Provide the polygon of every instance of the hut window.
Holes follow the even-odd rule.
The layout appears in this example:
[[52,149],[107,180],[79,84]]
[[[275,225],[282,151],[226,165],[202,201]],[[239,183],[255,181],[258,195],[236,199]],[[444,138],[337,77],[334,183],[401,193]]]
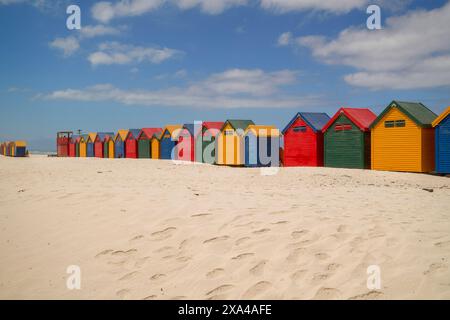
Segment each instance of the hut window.
[[298,127],[294,127],[293,130],[295,132],[306,132],[306,126],[296,126]]
[[395,127],[395,121],[385,121],[385,128],[391,128]]
[[395,122],[395,126],[398,127],[405,127],[406,125],[405,120],[398,120],[396,121]]
[[233,135],[233,131],[231,130],[226,130],[225,133],[225,135]]
[[348,131],[352,130],[352,126],[349,124],[339,124],[335,126],[335,131]]

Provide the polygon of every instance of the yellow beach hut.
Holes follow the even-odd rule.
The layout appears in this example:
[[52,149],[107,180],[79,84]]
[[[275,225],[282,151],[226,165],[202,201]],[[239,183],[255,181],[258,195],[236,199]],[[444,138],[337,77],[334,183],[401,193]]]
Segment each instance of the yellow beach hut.
[[79,157],[86,157],[87,155],[87,140],[89,136],[86,134],[80,136],[79,145]]
[[435,155],[434,132],[432,128],[432,122],[438,116],[421,103],[397,101],[393,101],[377,118],[371,125],[371,166],[373,170],[397,171],[410,172],[430,172],[434,170],[434,159]]
[[245,156],[244,135],[245,131],[249,125],[254,125],[254,122],[250,120],[227,120],[222,127],[216,140],[217,144],[217,150],[216,154],[217,158],[216,164],[220,165],[241,166],[245,164]]
[[153,134],[153,135],[150,140],[151,146],[151,158],[154,159],[160,159],[160,134]]

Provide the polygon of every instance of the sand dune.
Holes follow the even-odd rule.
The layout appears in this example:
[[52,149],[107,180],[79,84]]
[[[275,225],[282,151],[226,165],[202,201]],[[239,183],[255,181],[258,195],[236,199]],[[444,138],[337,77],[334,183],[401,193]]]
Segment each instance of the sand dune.
[[[275,175],[264,175],[257,169],[242,169],[200,165],[183,165],[170,162],[146,160],[60,159],[33,156],[28,159],[0,158],[0,299],[48,298],[53,299],[401,299],[450,299],[450,179],[426,175],[323,168],[283,168]],[[81,290],[68,290],[66,286],[66,267],[77,264],[81,269]],[[366,289],[368,265],[378,265],[381,269],[381,290]]]

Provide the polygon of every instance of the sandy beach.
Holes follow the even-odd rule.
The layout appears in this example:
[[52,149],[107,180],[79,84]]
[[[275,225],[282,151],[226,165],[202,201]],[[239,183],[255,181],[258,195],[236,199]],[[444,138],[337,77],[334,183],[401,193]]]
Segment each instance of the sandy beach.
[[[175,164],[170,161],[71,158],[64,159],[33,156],[21,159],[0,157],[0,299],[450,299],[450,180],[446,177],[417,174],[322,168],[283,168],[275,175],[262,175],[260,170],[198,165]],[[68,290],[66,268],[75,264],[81,268],[81,290]],[[375,264],[381,269],[381,290],[367,289],[367,267]]]

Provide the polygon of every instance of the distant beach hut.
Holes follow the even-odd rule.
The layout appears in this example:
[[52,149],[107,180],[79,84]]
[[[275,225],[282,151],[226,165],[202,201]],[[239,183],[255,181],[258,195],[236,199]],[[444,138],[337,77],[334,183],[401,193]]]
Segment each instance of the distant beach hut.
[[370,110],[366,108],[341,108],[325,126],[322,130],[324,134],[324,164],[326,167],[349,168],[356,168],[365,169],[370,168],[370,157],[371,153],[370,142],[370,131],[369,127],[376,118],[376,115]]
[[5,143],[2,142],[0,145],[0,154],[4,156],[5,154]]
[[249,125],[254,125],[254,122],[250,120],[227,120],[222,127],[220,132],[217,138],[217,159],[216,163],[219,165],[224,165],[239,166],[245,164],[244,149],[244,143],[243,138],[244,132]]
[[15,143],[16,142],[13,141],[9,142],[9,155],[10,157],[14,157],[15,155]]
[[435,129],[435,170],[439,173],[443,173],[450,174],[450,107],[448,107],[432,124]]
[[69,144],[73,133],[70,131],[60,131],[62,132],[57,132],[57,137],[56,141],[57,147],[57,156],[60,157],[68,157],[69,153]]
[[434,130],[431,123],[436,119],[437,115],[421,103],[397,101],[392,101],[370,126],[371,130],[371,142],[372,170],[398,171],[413,172],[430,172],[434,170],[435,149],[435,141]]
[[160,159],[160,138],[161,134],[155,134],[151,137],[150,141],[151,145],[151,158],[154,159]]
[[162,133],[160,137],[160,159],[167,160],[175,159],[175,157],[172,157],[172,152],[175,151],[174,149],[177,143],[176,138],[178,136],[178,132],[182,129],[182,125],[169,125],[164,128]]
[[94,146],[97,135],[97,133],[89,133],[86,142],[86,156],[89,157],[94,157],[95,155],[94,150]]
[[[179,129],[178,136],[176,137],[177,141],[176,154],[176,159],[178,160],[194,162],[195,160],[195,139],[196,135],[195,130],[195,124],[184,124],[180,131]],[[198,129],[200,131],[200,125]]]
[[331,118],[326,113],[298,112],[287,125],[282,132],[284,140],[283,161],[283,166],[310,166],[314,167],[319,166],[323,166],[323,161],[324,147],[322,130]]
[[80,146],[81,136],[77,136],[75,139],[75,157],[80,157]]
[[115,154],[115,158],[125,158],[125,141],[129,130],[123,129],[117,132],[114,139],[115,143],[115,151],[114,149]]
[[70,139],[69,143],[68,156],[71,157],[76,157],[76,149],[77,141],[76,143],[77,137],[78,136],[72,136]]
[[79,157],[86,157],[87,155],[87,146],[86,142],[88,138],[88,135],[86,134],[82,135],[81,135],[79,143]]
[[110,159],[115,157],[114,150],[115,145],[114,142],[114,137],[115,137],[114,133],[112,133],[106,135],[103,141],[103,147],[104,151],[103,154],[104,158],[110,158]]
[[138,141],[138,158],[148,158],[146,159],[152,158],[152,147],[151,140],[154,135],[160,135],[162,132],[162,128],[143,128],[140,132],[137,139]]
[[25,141],[19,140],[21,141],[15,141],[14,144],[15,149],[14,154],[15,157],[23,157],[27,156],[27,144]]
[[214,164],[216,157],[216,138],[219,134],[224,122],[202,122],[201,133],[196,136],[195,151],[195,161],[205,163]]
[[250,167],[262,167],[279,166],[279,161],[280,157],[279,153],[280,143],[280,131],[274,126],[249,125],[244,133],[245,149],[245,166]]
[[100,132],[96,134],[96,135],[94,143],[94,156],[97,158],[104,158],[104,142],[106,137],[108,136],[112,136],[115,134],[111,132]]
[[125,140],[125,157],[134,159],[138,158],[138,143],[137,139],[141,130],[142,129],[129,129],[127,136]]

